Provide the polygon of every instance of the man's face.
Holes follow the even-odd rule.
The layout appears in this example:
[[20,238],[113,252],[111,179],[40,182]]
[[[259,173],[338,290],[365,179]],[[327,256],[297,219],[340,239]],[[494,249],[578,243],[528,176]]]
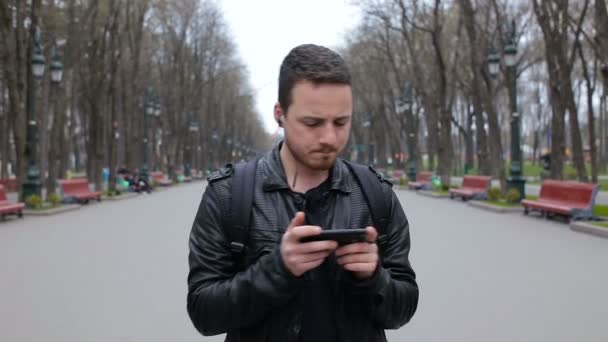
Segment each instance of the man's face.
[[[350,85],[330,84],[320,84],[316,85],[308,81],[301,81],[296,83],[292,91],[292,102],[288,109],[287,115],[283,115],[282,122],[285,135],[285,143],[297,161],[307,167],[314,170],[327,170],[332,167],[337,157],[343,150],[348,140],[351,126],[352,108],[352,91]],[[275,106],[275,116],[281,116],[282,112],[279,105]]]

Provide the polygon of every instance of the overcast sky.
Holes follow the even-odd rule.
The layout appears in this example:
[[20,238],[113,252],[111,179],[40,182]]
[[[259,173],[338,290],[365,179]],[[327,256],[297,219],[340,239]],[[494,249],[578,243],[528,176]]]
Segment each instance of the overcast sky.
[[351,4],[352,0],[220,0],[220,4],[238,47],[239,53],[246,65],[250,74],[250,81],[256,92],[257,111],[262,115],[267,131],[272,133],[278,128],[271,112],[277,99],[278,88],[278,75],[280,64],[287,53],[295,46],[306,43],[323,45],[331,48],[343,46],[345,34],[357,25],[360,18],[359,10]]

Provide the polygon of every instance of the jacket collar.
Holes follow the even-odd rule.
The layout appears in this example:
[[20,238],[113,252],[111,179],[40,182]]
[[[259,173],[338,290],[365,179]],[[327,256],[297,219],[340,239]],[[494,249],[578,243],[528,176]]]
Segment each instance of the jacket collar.
[[[281,140],[273,149],[265,154],[262,161],[262,185],[264,191],[272,191],[290,189],[290,188],[287,182],[279,151],[283,144]],[[352,189],[351,181],[348,172],[349,172],[346,166],[339,157],[330,171],[331,183],[331,190],[340,191],[344,193],[350,193]]]

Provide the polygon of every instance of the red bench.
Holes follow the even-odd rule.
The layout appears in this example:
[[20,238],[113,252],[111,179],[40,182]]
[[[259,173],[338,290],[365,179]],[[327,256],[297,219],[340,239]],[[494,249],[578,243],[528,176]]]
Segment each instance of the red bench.
[[460,188],[454,189],[450,189],[450,198],[461,197],[463,201],[469,199],[487,199],[487,192],[490,187],[491,181],[491,176],[473,176],[465,175],[462,184]]
[[168,178],[166,176],[162,171],[155,171],[151,173],[152,178],[154,182],[162,186],[169,186],[173,184],[173,182]]
[[199,180],[204,179],[203,171],[201,170],[192,169],[191,174],[193,180]]
[[421,190],[430,189],[432,186],[431,181],[432,183],[432,172],[419,172],[416,177],[416,181],[412,182],[409,182],[408,185],[409,189],[417,190]]
[[82,179],[60,180],[59,182],[62,193],[64,198],[70,198],[76,200],[77,202],[88,203],[89,200],[94,199],[101,202],[101,192],[90,191],[88,180],[86,178]]
[[189,176],[185,176],[185,172],[183,168],[178,168],[175,172],[178,182],[189,182],[193,179]]
[[0,179],[0,185],[4,186],[6,192],[17,192],[18,190],[17,181],[16,177],[11,177],[7,178],[4,178]]
[[593,208],[595,204],[595,199],[599,189],[599,185],[590,183],[586,183],[571,181],[547,180],[542,182],[539,198],[536,200],[529,200],[525,199],[521,202],[524,207],[524,214],[528,214],[532,210],[538,211],[546,217],[550,213],[554,213],[566,216],[570,219],[589,219],[593,218]]
[[400,183],[401,177],[402,179],[405,175],[406,174],[402,171],[404,170],[398,170],[398,169],[392,171],[391,176],[389,180],[394,184],[399,185]]
[[0,184],[0,214],[2,218],[6,217],[7,215],[14,214],[21,218],[23,215],[22,211],[26,205],[23,203],[15,203],[9,202],[6,193],[4,186]]

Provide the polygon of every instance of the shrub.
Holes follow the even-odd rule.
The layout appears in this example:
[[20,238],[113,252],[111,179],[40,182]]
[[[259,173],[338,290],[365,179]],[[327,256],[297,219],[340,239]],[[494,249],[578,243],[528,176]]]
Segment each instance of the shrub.
[[61,198],[58,194],[54,193],[53,193],[48,196],[47,201],[52,204],[51,205],[52,207],[56,207],[60,204],[62,199]]
[[507,191],[506,196],[505,196],[508,203],[515,203],[519,202],[520,196],[520,194],[518,190],[514,188],[512,188]]
[[121,193],[121,191],[117,189],[118,190],[111,191],[113,190],[106,190],[104,193],[104,195],[108,197],[119,196]]
[[407,186],[409,181],[407,178],[403,177],[399,179],[399,185],[402,186]]
[[501,189],[496,187],[493,187],[488,190],[488,199],[491,201],[498,201],[501,197],[502,196]]
[[40,209],[42,206],[42,198],[39,196],[34,194],[29,196],[25,199],[25,202],[28,208],[36,209]]

